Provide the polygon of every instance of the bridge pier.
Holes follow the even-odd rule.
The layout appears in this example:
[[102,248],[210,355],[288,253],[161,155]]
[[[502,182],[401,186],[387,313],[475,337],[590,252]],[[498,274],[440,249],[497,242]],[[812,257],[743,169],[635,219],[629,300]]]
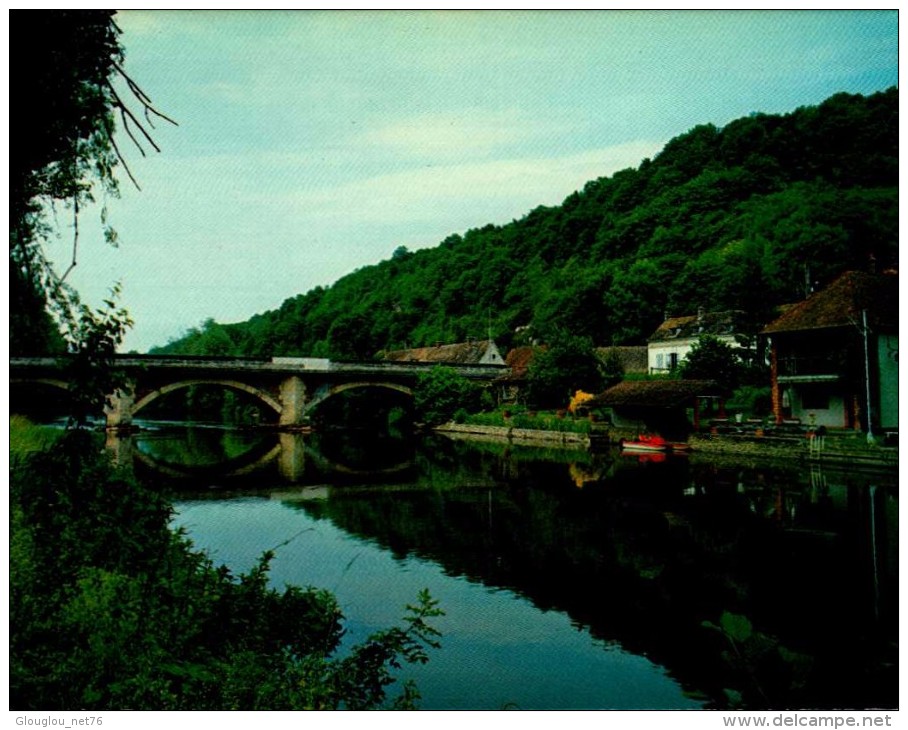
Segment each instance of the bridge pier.
[[135,451],[132,436],[128,434],[119,434],[115,429],[106,431],[105,448],[113,463],[116,467],[128,469],[131,473],[133,468]]
[[304,435],[297,433],[279,433],[280,452],[278,464],[281,476],[291,483],[297,483],[303,479],[305,472],[305,448]]
[[280,385],[280,398],[281,410],[279,420],[279,426],[285,429],[292,430],[296,428],[301,428],[304,424],[304,413],[307,400],[307,392],[306,385],[298,375],[293,375],[283,380]]
[[133,389],[118,389],[112,394],[107,396],[104,411],[106,418],[106,429],[111,430],[117,430],[121,431],[128,430],[132,427],[133,409],[135,403]]

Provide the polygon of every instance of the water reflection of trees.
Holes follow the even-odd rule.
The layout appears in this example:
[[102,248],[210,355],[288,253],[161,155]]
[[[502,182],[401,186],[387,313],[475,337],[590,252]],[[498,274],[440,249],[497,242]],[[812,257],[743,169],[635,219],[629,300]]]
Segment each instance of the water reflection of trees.
[[[576,455],[585,472],[597,471],[605,476],[579,490],[569,479],[568,462],[517,459],[508,447],[476,449],[436,444],[420,456],[421,484],[389,491],[333,490],[327,500],[294,505],[354,533],[375,540],[399,556],[412,555],[438,562],[448,573],[521,593],[543,610],[563,610],[595,636],[666,665],[687,687],[706,690],[720,705],[735,694],[751,707],[893,706],[897,702],[892,677],[881,662],[880,647],[895,636],[895,565],[889,564],[876,578],[887,588],[875,603],[868,588],[868,555],[895,539],[896,522],[883,516],[896,508],[894,487],[885,486],[875,493],[876,507],[868,504],[869,486],[851,481],[822,493],[798,475],[778,469],[719,468],[712,465],[669,460],[663,464],[624,462],[617,458]],[[746,637],[753,666],[736,661],[729,649],[729,636],[702,627],[704,620],[718,624],[724,612],[755,627]],[[877,511],[875,545],[869,545],[869,512]]]
[[339,479],[350,477],[367,478],[372,475],[379,479],[384,475],[401,473],[411,467],[415,451],[414,441],[393,436],[386,431],[360,428],[328,429],[305,437],[306,451],[311,455],[314,469],[323,477],[333,476]]

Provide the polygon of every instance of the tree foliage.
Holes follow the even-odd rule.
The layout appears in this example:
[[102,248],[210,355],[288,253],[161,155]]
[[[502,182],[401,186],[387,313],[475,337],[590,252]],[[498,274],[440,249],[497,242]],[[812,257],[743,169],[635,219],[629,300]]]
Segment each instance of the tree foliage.
[[[57,327],[67,328],[78,315],[52,319],[46,310],[49,303],[79,312],[78,294],[64,283],[71,268],[78,263],[79,212],[99,194],[115,197],[119,190],[115,169],[120,168],[135,182],[114,134],[117,126],[143,154],[145,146],[157,148],[149,131],[155,118],[172,121],[153,107],[150,99],[126,73],[123,66],[124,54],[112,10],[10,11],[10,31],[32,40],[17,47],[16,73],[10,75],[11,136],[10,171],[10,261],[11,301],[10,342],[11,354],[44,354],[64,349]],[[61,204],[73,221],[72,254],[69,269],[61,273],[53,265],[48,251],[54,240],[56,209]],[[101,213],[105,242],[116,246],[117,235],[107,222],[106,206]],[[116,82],[126,89],[118,92]]]
[[132,322],[128,312],[116,303],[121,291],[115,286],[103,307],[93,311],[85,305],[79,305],[78,316],[67,326],[67,348],[70,356],[65,362],[71,407],[71,425],[80,427],[86,425],[91,416],[101,416],[108,395],[117,389],[126,386],[123,376],[114,367],[113,358]]
[[530,403],[538,407],[566,408],[575,392],[579,390],[591,393],[598,393],[603,389],[604,381],[601,363],[595,352],[590,338],[571,335],[560,331],[554,337],[550,345],[535,354],[529,366],[527,376],[527,398]]
[[484,402],[484,392],[483,388],[450,368],[436,366],[430,370],[419,374],[414,391],[414,407],[417,419],[429,425],[437,425],[452,420],[458,411],[475,412],[481,410]]
[[734,390],[740,382],[742,371],[742,364],[729,344],[711,335],[701,335],[693,345],[690,351],[680,363],[679,370],[682,378],[691,379],[714,380],[728,393]]
[[[490,328],[500,346],[511,346],[515,328],[531,325],[535,337],[548,342],[561,330],[591,338],[596,345],[644,344],[668,310],[683,313],[700,306],[716,311],[742,309],[764,324],[778,305],[799,300],[846,269],[865,269],[871,256],[881,269],[898,262],[898,90],[894,88],[869,96],[838,94],[816,107],[803,107],[782,115],[754,114],[723,126],[701,125],[670,141],[658,155],[637,167],[589,182],[558,206],[537,208],[510,224],[485,226],[450,236],[434,248],[405,253],[400,247],[381,263],[364,267],[332,284],[288,299],[278,308],[226,328],[239,353],[371,357],[375,352],[484,337]],[[188,352],[199,338],[194,333],[160,348],[160,352]]]

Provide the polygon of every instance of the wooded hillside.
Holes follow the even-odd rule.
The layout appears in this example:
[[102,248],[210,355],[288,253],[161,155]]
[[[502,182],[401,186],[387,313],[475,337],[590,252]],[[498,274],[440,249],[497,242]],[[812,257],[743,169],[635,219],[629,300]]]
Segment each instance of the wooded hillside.
[[869,97],[839,93],[818,106],[800,108],[786,115],[753,114],[720,127],[701,125],[670,141],[654,159],[590,182],[555,207],[538,207],[519,220],[451,235],[434,248],[411,252],[402,247],[388,260],[359,269],[328,287],[317,287],[243,323],[224,325],[211,321],[153,352],[219,355],[302,355],[365,359],[380,351],[485,337],[489,328],[503,350],[529,336],[544,342],[560,329],[591,338],[597,345],[642,344],[666,313],[689,314],[698,310],[740,309],[765,322],[773,306],[798,300],[845,269],[898,266],[898,90],[893,88]]

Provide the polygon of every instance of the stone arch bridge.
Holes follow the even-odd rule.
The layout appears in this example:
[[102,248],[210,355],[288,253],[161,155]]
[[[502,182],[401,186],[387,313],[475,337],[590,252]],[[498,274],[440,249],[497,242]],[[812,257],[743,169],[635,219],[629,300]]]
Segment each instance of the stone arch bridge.
[[[114,367],[125,374],[128,385],[107,396],[106,419],[108,429],[128,429],[142,409],[164,394],[195,385],[215,385],[247,393],[275,413],[279,427],[286,430],[298,429],[304,426],[311,411],[327,399],[346,390],[366,387],[390,389],[411,396],[418,374],[434,367],[433,363],[337,362],[321,358],[215,358],[211,357],[122,355],[115,357]],[[10,386],[26,387],[30,384],[44,384],[65,389],[69,387],[65,358],[42,357],[38,358],[11,358],[10,363]],[[467,378],[490,382],[508,370],[504,365],[446,365]]]

